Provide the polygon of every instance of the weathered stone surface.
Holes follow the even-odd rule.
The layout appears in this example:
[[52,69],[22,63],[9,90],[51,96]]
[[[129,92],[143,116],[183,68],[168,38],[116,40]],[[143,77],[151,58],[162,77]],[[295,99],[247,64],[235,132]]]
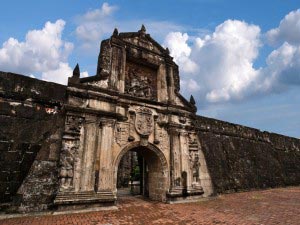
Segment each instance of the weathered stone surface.
[[15,206],[10,208],[23,212],[44,210],[52,207],[67,208],[115,204],[117,198],[118,174],[120,179],[128,175],[128,153],[133,151],[137,153],[140,172],[140,183],[141,193],[151,199],[168,202],[185,199],[197,199],[219,193],[288,185],[300,185],[300,139],[291,138],[196,115],[195,100],[192,96],[189,102],[180,93],[178,67],[167,50],[162,47],[146,33],[146,29],[143,25],[139,32],[119,33],[116,29],[110,38],[102,42],[98,60],[97,75],[81,79],[79,65],[74,69],[73,76],[69,78],[68,87],[15,74],[0,72],[0,202],[13,202]]
[[[21,209],[26,211],[35,210],[40,210],[48,207],[53,201],[54,195],[57,188],[57,182],[51,181],[53,177],[52,173],[57,173],[57,165],[56,165],[61,147],[61,138],[64,118],[62,110],[65,96],[65,87],[57,84],[46,82],[15,74],[0,72],[0,165],[0,196],[1,202],[12,202],[22,205]],[[57,181],[57,174],[55,178]]]
[[299,185],[300,181],[300,140],[276,134],[266,132],[262,132],[256,129],[203,117],[197,117],[196,124],[199,129],[198,134],[206,159],[206,161],[213,183],[216,192],[221,193],[226,192],[250,190],[250,189],[265,188],[292,185]]

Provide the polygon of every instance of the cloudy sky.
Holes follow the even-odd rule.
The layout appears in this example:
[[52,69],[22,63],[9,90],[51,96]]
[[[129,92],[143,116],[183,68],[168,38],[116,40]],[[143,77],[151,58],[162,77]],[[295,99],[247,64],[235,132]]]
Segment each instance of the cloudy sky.
[[149,34],[165,47],[169,48],[172,56],[180,68],[181,84],[181,93],[188,98],[191,94],[195,97],[198,108],[198,114],[295,137],[300,137],[300,0],[244,1],[236,0],[166,0],[154,1],[122,0],[118,1],[76,0],[43,0],[31,0],[23,1],[11,0],[1,2],[0,27],[0,70],[19,73],[45,80],[66,84],[67,77],[71,75],[72,69],[78,61],[83,76],[90,76],[95,74],[100,41],[110,36],[116,26],[120,32],[138,31],[143,23]]

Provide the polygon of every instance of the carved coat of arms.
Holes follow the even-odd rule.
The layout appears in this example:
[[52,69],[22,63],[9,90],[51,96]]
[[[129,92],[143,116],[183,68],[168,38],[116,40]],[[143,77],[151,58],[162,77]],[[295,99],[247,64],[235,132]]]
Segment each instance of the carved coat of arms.
[[152,111],[149,109],[142,107],[143,108],[139,108],[136,112],[136,116],[135,127],[138,133],[142,135],[147,136],[151,134],[153,130],[153,120]]

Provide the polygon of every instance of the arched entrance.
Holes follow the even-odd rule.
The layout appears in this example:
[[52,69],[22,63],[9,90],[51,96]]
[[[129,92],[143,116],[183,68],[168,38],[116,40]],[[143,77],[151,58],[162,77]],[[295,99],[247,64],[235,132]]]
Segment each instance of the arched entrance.
[[[128,176],[127,180],[131,189],[132,194],[138,194],[153,200],[161,201],[166,202],[166,195],[168,188],[168,167],[166,159],[164,155],[155,145],[149,144],[146,146],[141,146],[139,142],[135,142],[128,146],[123,149],[118,156],[115,162],[115,171],[114,184],[118,193],[118,187],[123,182],[120,182],[120,172],[118,178],[118,170],[120,170],[120,163],[124,163],[123,159],[132,161],[128,162],[127,168],[130,167],[130,172],[124,172],[123,175]],[[123,180],[126,186],[126,179],[123,179]],[[131,185],[134,180],[134,186]],[[119,177],[119,183],[117,182]]]

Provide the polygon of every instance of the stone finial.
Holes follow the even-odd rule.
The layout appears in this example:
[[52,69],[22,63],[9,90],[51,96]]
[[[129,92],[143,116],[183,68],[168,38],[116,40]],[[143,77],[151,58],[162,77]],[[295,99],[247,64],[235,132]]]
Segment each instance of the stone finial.
[[116,27],[113,32],[113,36],[118,36],[118,29]]
[[146,29],[144,25],[142,23],[141,30],[140,28],[139,32],[145,34],[146,33]]
[[197,104],[196,103],[194,98],[192,94],[190,97],[190,103],[193,105]]
[[169,56],[170,52],[168,46],[166,49],[166,52]]
[[80,69],[78,63],[77,64],[74,69],[73,72],[73,77],[79,78],[80,76]]

